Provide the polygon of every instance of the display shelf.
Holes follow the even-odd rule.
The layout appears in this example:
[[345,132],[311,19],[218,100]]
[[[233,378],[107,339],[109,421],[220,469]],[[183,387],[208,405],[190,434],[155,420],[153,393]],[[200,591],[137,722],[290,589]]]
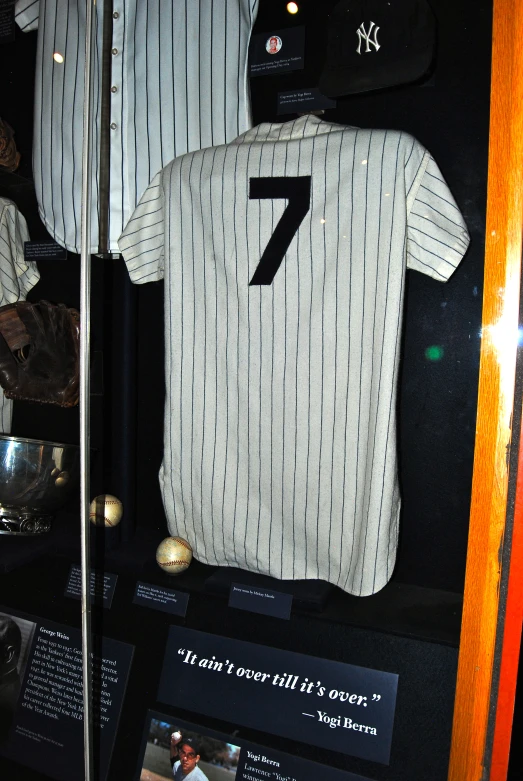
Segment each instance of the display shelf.
[[[400,582],[393,578],[386,587],[376,594],[364,598],[352,596],[328,584],[315,581],[283,581],[232,568],[216,568],[194,560],[186,571],[177,576],[170,576],[162,572],[155,562],[155,550],[162,538],[163,534],[140,527],[130,543],[111,549],[112,530],[93,536],[93,567],[124,576],[132,581],[142,581],[168,588],[179,589],[193,594],[207,595],[211,601],[216,597],[222,600],[228,598],[231,582],[241,583],[293,594],[293,612],[317,614],[324,621],[344,624],[457,647],[459,642],[462,602],[462,594]],[[61,536],[60,543],[54,550],[59,559],[79,563],[79,546],[77,537],[71,534]],[[105,546],[100,545],[104,537],[109,539]]]

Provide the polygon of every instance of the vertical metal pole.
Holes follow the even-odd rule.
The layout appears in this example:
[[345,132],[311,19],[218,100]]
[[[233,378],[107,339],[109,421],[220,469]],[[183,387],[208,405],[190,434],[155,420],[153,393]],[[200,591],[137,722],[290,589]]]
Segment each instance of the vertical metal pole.
[[90,543],[89,500],[90,472],[90,428],[89,424],[90,402],[89,366],[90,344],[91,256],[90,252],[91,158],[93,107],[92,54],[94,47],[94,19],[96,0],[86,0],[86,18],[82,167],[81,259],[81,282],[80,301],[81,323],[80,348],[80,444],[81,470],[80,501],[81,539],[82,636],[84,756],[85,781],[94,781],[93,752],[93,728],[91,690],[91,650],[90,601]]

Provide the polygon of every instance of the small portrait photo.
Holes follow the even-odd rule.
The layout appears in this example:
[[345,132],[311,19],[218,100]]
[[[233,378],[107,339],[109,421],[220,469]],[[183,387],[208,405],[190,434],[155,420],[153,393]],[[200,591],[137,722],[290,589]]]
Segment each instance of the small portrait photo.
[[202,734],[173,723],[152,718],[150,724],[140,777],[140,781],[204,781],[234,781],[240,755],[240,747]]
[[15,711],[19,696],[36,623],[5,613],[0,613],[0,746],[5,743],[12,725]]
[[269,38],[266,42],[266,50],[268,53],[273,55],[278,53],[282,47],[282,40],[279,36],[275,35]]

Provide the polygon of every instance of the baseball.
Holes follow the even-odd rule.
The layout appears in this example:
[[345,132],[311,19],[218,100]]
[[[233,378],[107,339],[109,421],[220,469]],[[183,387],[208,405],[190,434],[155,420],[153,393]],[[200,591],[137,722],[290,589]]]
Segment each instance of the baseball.
[[175,740],[179,740],[181,737],[181,732],[177,731],[173,733],[171,737]]
[[159,545],[156,551],[156,561],[160,568],[170,575],[177,575],[187,569],[191,562],[192,558],[192,549],[188,542],[182,538],[178,537],[166,537]]
[[89,516],[91,523],[97,526],[113,527],[118,525],[122,517],[123,511],[123,506],[121,501],[115,496],[108,494],[103,494],[96,497],[91,501]]

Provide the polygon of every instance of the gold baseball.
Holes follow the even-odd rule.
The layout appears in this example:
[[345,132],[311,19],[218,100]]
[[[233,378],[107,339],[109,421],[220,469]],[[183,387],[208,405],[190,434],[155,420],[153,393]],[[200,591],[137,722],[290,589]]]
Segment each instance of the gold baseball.
[[108,494],[103,494],[94,498],[90,504],[90,509],[89,516],[91,523],[97,526],[114,527],[120,523],[123,513],[123,506],[121,501],[115,496]]
[[156,561],[160,568],[170,575],[175,575],[179,574],[188,568],[192,559],[192,549],[188,542],[182,538],[178,537],[166,537],[159,545],[156,551]]

